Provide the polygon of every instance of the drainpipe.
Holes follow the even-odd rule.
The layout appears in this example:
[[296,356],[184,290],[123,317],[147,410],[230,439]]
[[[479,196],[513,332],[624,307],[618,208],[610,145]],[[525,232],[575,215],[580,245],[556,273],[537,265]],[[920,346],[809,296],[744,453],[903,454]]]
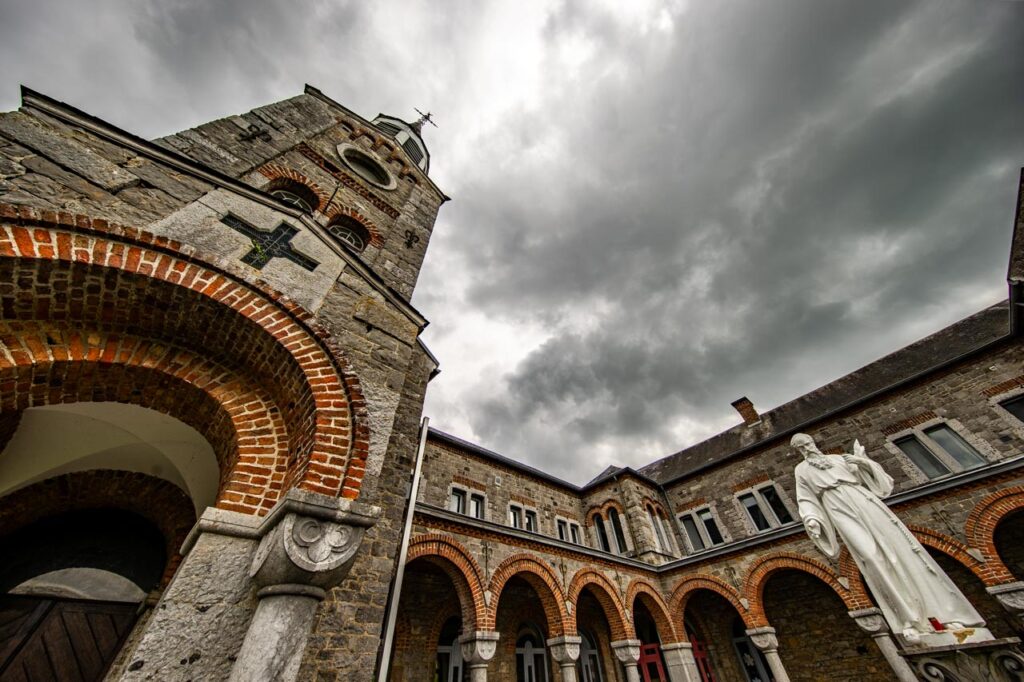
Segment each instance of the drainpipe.
[[382,650],[381,662],[377,682],[386,682],[390,671],[391,655],[398,612],[404,577],[405,565],[411,534],[415,509],[418,493],[422,463],[428,431],[429,417],[423,417],[421,424],[420,439],[415,463],[409,500],[398,558],[398,564],[393,585],[387,618]]

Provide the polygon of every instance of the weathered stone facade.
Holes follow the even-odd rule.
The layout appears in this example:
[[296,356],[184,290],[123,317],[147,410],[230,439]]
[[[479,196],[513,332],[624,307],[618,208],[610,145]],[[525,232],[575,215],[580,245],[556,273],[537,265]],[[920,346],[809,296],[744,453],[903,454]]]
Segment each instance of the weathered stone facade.
[[[109,594],[132,595],[142,613],[104,641],[91,630],[97,654],[81,676],[129,680],[252,679],[371,680],[388,668],[392,680],[595,680],[909,679],[895,642],[873,614],[874,602],[847,553],[832,562],[817,553],[797,519],[790,435],[807,431],[825,450],[848,451],[855,437],[897,482],[889,503],[1002,638],[1019,635],[1024,602],[1024,422],[1010,401],[1024,393],[1019,272],[1022,218],[1015,228],[1009,299],[765,415],[737,400],[743,424],[639,470],[612,467],[584,486],[573,485],[442,432],[419,430],[424,394],[438,364],[417,338],[427,322],[409,303],[444,196],[403,142],[420,129],[391,118],[378,126],[311,88],[297,97],[150,142],[28,90],[21,110],[0,115],[0,391],[0,552],[15,557],[0,572],[4,603],[20,638],[0,666],[45,665],[57,678],[76,656],[47,658],[45,650],[84,646],[71,622],[62,640],[44,627],[65,604],[121,604]],[[54,532],[64,518],[102,512],[111,530],[75,540]],[[906,453],[907,437],[937,449],[938,473]],[[417,499],[409,501],[421,435],[426,437]],[[383,650],[389,616],[396,618],[392,651]],[[402,554],[405,519],[413,521],[408,549]]]

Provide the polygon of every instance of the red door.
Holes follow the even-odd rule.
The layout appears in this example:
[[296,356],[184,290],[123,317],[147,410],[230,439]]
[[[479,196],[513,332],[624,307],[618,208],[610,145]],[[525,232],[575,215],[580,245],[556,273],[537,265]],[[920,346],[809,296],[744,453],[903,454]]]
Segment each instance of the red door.
[[644,682],[669,682],[665,673],[660,652],[660,646],[657,644],[648,644],[641,647],[641,653],[639,661],[639,666],[642,676]]
[[715,682],[715,678],[712,669],[706,644],[698,640],[691,634],[690,639],[692,646],[692,651],[702,682]]

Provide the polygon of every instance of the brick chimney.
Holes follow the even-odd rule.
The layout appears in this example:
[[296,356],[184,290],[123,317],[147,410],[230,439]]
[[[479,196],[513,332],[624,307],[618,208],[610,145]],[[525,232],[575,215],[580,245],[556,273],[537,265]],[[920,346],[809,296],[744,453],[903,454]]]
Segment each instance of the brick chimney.
[[742,418],[747,426],[760,422],[760,417],[752,402],[745,396],[731,403],[731,405],[735,408]]

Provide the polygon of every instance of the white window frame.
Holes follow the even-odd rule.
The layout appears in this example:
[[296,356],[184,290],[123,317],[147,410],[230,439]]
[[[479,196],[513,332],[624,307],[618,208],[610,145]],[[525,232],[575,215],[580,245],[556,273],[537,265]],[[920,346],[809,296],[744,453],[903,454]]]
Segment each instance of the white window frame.
[[[475,489],[470,489],[467,501],[467,515],[471,518],[476,518],[480,520],[486,520],[487,516],[487,510],[488,506],[486,493]],[[481,516],[477,517],[471,513],[473,497],[479,497],[481,500]]]
[[[523,518],[524,522],[523,530],[534,533],[539,534],[541,533],[540,526],[540,517],[536,509],[527,507],[524,506]],[[529,520],[532,516],[534,528],[529,528]]]
[[[507,520],[510,527],[520,530],[525,530],[525,509],[524,505],[518,503],[510,502],[508,508]],[[513,510],[519,510],[521,526],[514,523],[514,518]]]
[[[690,508],[678,513],[676,517],[680,532],[688,549],[688,554],[695,554],[707,551],[713,548],[722,546],[729,543],[730,539],[726,532],[714,504],[708,504]],[[702,511],[709,512],[722,539],[721,543],[713,543],[703,521],[698,515]],[[683,516],[690,516],[704,545],[701,550],[694,547],[682,520]]]
[[579,523],[571,521],[569,522],[570,542],[573,544],[581,546],[585,546],[585,542],[584,540],[585,536]]
[[[450,484],[448,488],[448,492],[446,508],[449,512],[465,515],[467,514],[469,498],[469,493],[466,487],[454,484]],[[452,502],[456,493],[461,493],[463,500],[463,510],[459,511],[452,509]]]
[[[554,523],[555,531],[555,536],[564,542],[580,546],[584,546],[583,535],[580,524],[564,516],[556,515]],[[559,524],[565,524],[566,530],[566,538],[563,539],[558,536]],[[577,538],[573,539],[573,532],[575,528],[575,537]]]
[[[735,492],[734,497],[735,503],[740,508],[741,515],[748,530],[754,534],[766,533],[777,528],[796,524],[798,517],[796,512],[789,502],[780,485],[775,480],[770,479]],[[761,493],[761,490],[772,486],[782,505],[790,515],[791,521],[784,523],[778,518],[773,508]],[[759,529],[754,522],[746,506],[740,498],[752,494],[769,526],[765,529]]]
[[[886,436],[885,449],[893,454],[913,483],[918,485],[945,478],[966,471],[945,449],[924,432],[940,425],[946,426],[967,443],[984,461],[979,467],[985,466],[993,461],[998,459],[998,455],[989,444],[970,433],[958,420],[937,417]],[[895,443],[909,436],[915,437],[949,472],[945,474],[931,478]],[[1003,394],[998,399],[1004,401],[1014,396]],[[1011,414],[1003,410],[1009,419],[1014,419]]]

